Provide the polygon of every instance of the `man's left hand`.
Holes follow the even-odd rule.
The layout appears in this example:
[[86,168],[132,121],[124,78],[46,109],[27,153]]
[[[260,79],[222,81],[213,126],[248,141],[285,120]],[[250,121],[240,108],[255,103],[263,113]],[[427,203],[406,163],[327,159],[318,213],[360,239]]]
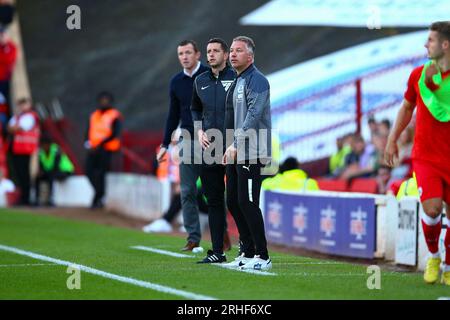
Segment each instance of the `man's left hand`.
[[222,159],[222,164],[225,165],[227,164],[234,163],[235,160],[237,155],[237,149],[233,146],[235,145],[230,145],[226,150],[224,155]]

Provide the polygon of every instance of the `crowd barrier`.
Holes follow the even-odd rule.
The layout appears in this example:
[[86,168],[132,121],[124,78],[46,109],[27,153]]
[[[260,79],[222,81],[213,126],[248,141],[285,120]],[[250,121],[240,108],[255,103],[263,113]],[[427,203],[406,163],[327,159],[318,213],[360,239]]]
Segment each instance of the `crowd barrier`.
[[145,220],[153,220],[161,217],[162,207],[162,185],[155,177],[147,175],[116,173],[109,173],[107,176],[107,187],[105,204],[107,208],[116,210],[127,216]]
[[[399,202],[394,196],[363,193],[320,191],[309,192],[271,191],[261,190],[260,204],[266,228],[266,235],[269,243],[302,248],[327,254],[358,258],[377,258],[403,265],[416,267],[420,270],[424,269],[428,253],[420,220],[423,210],[417,197],[405,197]],[[170,197],[170,184],[158,181],[155,177],[147,175],[116,173],[108,173],[107,179],[106,207],[118,211],[126,216],[150,221],[159,218],[169,205]],[[59,206],[89,206],[93,196],[93,190],[86,176],[72,176],[62,183],[55,183],[54,203]],[[440,238],[440,248],[443,259],[445,253],[444,238],[448,222],[443,213],[443,228]]]
[[[297,247],[328,254],[356,258],[377,258],[403,265],[415,267],[419,270],[424,270],[428,254],[420,219],[423,209],[417,197],[404,197],[398,202],[394,196],[341,192],[307,192],[263,191],[261,197],[261,203],[266,229],[266,235],[269,243],[281,244],[289,247]],[[448,222],[443,213],[443,227],[440,237],[440,248],[443,260],[445,256],[444,238]]]
[[395,209],[397,205],[395,198],[390,196],[358,193],[330,192],[306,192],[302,193],[290,192],[279,192],[265,191],[261,197],[267,237],[269,242],[316,251],[329,254],[361,258],[393,258],[394,253],[393,242],[394,235],[392,231],[392,215],[396,214]]

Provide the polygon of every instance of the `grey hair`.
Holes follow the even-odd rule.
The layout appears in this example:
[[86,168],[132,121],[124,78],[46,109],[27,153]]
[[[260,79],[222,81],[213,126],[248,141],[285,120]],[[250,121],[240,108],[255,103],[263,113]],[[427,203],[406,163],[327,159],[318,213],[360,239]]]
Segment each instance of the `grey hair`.
[[245,36],[238,36],[233,39],[233,43],[235,41],[240,41],[245,43],[248,50],[254,57],[255,53],[255,44],[252,38]]

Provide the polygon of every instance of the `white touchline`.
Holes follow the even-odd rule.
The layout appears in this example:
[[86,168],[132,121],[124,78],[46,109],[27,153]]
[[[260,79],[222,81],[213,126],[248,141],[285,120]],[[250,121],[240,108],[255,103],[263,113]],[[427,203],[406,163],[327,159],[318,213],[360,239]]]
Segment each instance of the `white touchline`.
[[[150,247],[142,246],[133,246],[129,248],[131,248],[139,250],[148,251],[161,254],[177,257],[182,258],[195,258],[195,256],[188,255],[184,254],[175,253],[170,251],[163,250]],[[225,269],[237,271],[254,274],[259,275],[277,275],[276,273],[254,270],[241,270],[234,268],[225,267],[219,263],[211,263],[211,265],[224,268]]]
[[4,264],[0,265],[0,267],[22,267],[39,266],[58,266],[57,264],[51,263],[36,263],[34,264]]
[[145,281],[139,280],[133,278],[117,275],[82,265],[76,263],[53,258],[28,251],[23,250],[13,247],[2,245],[0,245],[0,250],[10,252],[40,260],[66,266],[76,266],[82,271],[110,279],[146,288],[165,293],[184,297],[188,299],[203,300],[216,300],[216,298],[208,296],[197,294],[182,290],[175,289],[167,286],[160,285]]
[[227,267],[218,263],[214,263],[210,265],[212,265],[223,268],[228,270],[241,272],[253,274],[257,275],[270,276],[275,276],[278,274],[265,271],[254,270],[248,269],[244,269],[242,270],[237,268],[233,268]]
[[188,255],[184,254],[176,253],[170,251],[158,249],[150,247],[142,246],[133,246],[129,248],[140,250],[152,252],[165,255],[181,258],[195,258],[195,256]]

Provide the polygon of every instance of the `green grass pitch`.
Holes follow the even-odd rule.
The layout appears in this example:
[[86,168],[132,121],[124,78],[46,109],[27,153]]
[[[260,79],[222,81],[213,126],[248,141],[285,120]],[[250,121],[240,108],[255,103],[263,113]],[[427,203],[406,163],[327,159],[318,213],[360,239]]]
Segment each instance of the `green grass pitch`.
[[[146,234],[142,232],[18,211],[3,209],[0,213],[0,245],[63,261],[69,261],[132,281],[124,282],[81,270],[80,289],[68,290],[66,283],[71,274],[67,274],[67,266],[0,249],[0,299],[190,299],[185,296],[177,294],[178,290],[196,295],[218,299],[248,299],[252,300],[285,299],[434,299],[450,295],[450,288],[440,284],[432,285],[423,284],[422,273],[381,271],[381,289],[368,290],[367,285],[367,265],[346,263],[285,254],[272,251],[273,269],[269,271],[277,275],[260,275],[225,269],[210,265],[195,264],[204,254],[185,259],[130,248],[139,245],[180,253],[179,249],[184,243],[184,239],[172,236]],[[132,280],[173,290],[169,292],[137,285]],[[235,245],[233,250],[227,254],[229,262],[238,253]],[[207,248],[211,243],[202,242],[203,247]]]

